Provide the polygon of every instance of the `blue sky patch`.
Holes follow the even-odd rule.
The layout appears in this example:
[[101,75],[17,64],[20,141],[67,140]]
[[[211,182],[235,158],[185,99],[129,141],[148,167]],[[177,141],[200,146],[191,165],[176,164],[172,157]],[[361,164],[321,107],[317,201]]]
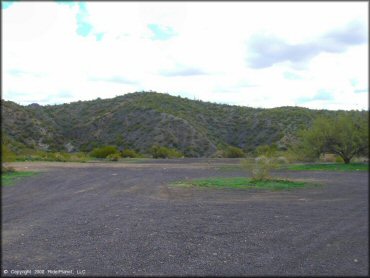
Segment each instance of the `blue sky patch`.
[[20,76],[24,74],[24,71],[22,71],[18,69],[10,69],[9,68],[8,73],[14,76]]
[[313,100],[333,100],[333,98],[332,94],[326,91],[324,91],[320,90],[312,99]]
[[74,6],[75,5],[79,3],[74,1],[69,1],[55,0],[58,4],[66,5],[70,6]]
[[312,98],[310,97],[301,97],[297,99],[297,103],[301,105],[302,104],[312,101]]
[[357,86],[359,83],[360,82],[356,79],[351,79],[350,81],[352,86]]
[[6,9],[10,7],[10,6],[14,4],[14,1],[2,1],[1,4],[2,9]]
[[332,100],[334,99],[331,93],[328,92],[323,90],[319,90],[317,94],[312,97],[302,97],[297,99],[298,104],[303,104],[309,102],[318,100],[327,101]]
[[167,40],[171,38],[176,35],[176,34],[172,28],[171,27],[163,26],[155,24],[147,24],[148,28],[152,31],[153,35],[152,39],[157,40]]
[[283,75],[285,79],[292,80],[300,80],[303,78],[298,75],[292,72],[283,72],[285,73]]
[[90,23],[81,21],[79,23],[78,21],[77,33],[80,35],[85,37],[89,35],[89,34],[92,30],[92,25]]
[[206,73],[202,70],[197,68],[191,67],[186,67],[180,66],[180,67],[176,69],[166,70],[162,70],[160,71],[161,75],[163,75],[169,77],[186,76],[190,76],[203,75]]
[[66,90],[62,90],[58,92],[55,96],[59,97],[60,98],[68,98],[73,97],[72,93],[70,91]]
[[106,77],[90,77],[89,80],[94,81],[110,82],[114,83],[127,84],[137,84],[137,82],[133,80],[128,79],[122,76],[120,76],[116,75],[118,76]]
[[96,41],[101,41],[103,39],[104,33],[105,32],[99,32],[101,33],[96,33],[95,35]]
[[76,17],[77,17],[77,34],[78,34],[85,37],[89,35],[91,32],[93,28],[93,27],[87,20],[88,13],[86,7],[86,3],[80,2],[79,3],[79,10]]

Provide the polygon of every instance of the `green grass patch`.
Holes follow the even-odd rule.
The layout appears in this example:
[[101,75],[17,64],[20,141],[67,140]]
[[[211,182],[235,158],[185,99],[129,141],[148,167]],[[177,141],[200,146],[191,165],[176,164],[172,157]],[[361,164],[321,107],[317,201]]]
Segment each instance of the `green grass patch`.
[[219,188],[226,188],[249,189],[256,189],[279,190],[287,190],[306,187],[309,186],[316,185],[318,184],[307,183],[309,182],[286,180],[277,179],[259,180],[254,180],[250,178],[240,177],[234,177],[232,178],[216,178],[196,179],[183,181],[179,181],[172,184],[175,186],[182,186],[187,187],[194,186],[198,187]]
[[20,172],[16,171],[18,172],[14,172],[2,173],[1,176],[2,182],[2,186],[7,186],[12,185],[18,180],[22,179],[26,177],[33,176],[37,174],[37,172],[24,171]]
[[346,164],[342,163],[326,163],[324,164],[304,164],[288,165],[286,169],[289,170],[306,171],[304,170],[311,171],[368,171],[369,169],[369,164],[359,163]]

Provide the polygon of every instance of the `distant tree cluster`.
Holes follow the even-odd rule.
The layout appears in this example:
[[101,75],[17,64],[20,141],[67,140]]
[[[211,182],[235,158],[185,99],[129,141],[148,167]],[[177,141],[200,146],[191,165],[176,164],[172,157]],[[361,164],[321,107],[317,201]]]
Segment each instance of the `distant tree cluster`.
[[369,150],[369,135],[368,118],[357,116],[357,115],[344,114],[336,117],[337,118],[319,117],[313,122],[312,128],[302,131],[300,135],[301,140],[299,147],[306,157],[318,157],[322,154],[331,153],[338,155],[343,159],[344,163],[348,164],[354,156],[368,156]]

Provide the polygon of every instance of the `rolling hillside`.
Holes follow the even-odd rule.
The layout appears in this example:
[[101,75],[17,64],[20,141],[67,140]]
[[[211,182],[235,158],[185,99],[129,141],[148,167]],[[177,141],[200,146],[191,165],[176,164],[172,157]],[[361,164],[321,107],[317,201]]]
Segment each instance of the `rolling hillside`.
[[91,101],[80,101],[67,104],[42,106],[35,104],[24,106],[8,101],[2,100],[2,140],[15,151],[26,148],[60,151],[89,151],[98,146],[111,144],[122,148],[132,148],[145,153],[155,144],[178,149],[187,156],[212,156],[217,150],[229,145],[239,147],[246,151],[251,151],[260,145],[275,143],[281,148],[285,148],[297,131],[310,125],[313,119],[319,115],[334,115],[340,113],[362,113],[366,118],[368,114],[364,111],[353,111],[349,112],[339,111],[313,110],[297,107],[284,107],[269,109],[259,109],[237,106],[223,105],[199,101],[152,92],[137,92],[109,99],[98,99]]

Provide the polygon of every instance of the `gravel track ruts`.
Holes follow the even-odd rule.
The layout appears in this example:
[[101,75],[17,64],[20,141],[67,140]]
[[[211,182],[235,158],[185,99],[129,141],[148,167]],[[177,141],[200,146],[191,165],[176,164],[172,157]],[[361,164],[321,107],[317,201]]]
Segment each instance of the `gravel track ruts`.
[[217,176],[239,176],[245,174],[237,171],[222,171],[211,161],[194,160],[187,163],[174,162],[137,164],[89,163],[14,163],[15,168],[41,171],[38,175],[19,180],[15,185],[2,187],[2,270],[62,270],[85,270],[87,276],[138,276],[150,275],[181,276],[237,276],[264,275],[285,276],[290,275],[367,276],[369,267],[368,238],[368,172],[276,172],[275,176],[314,181],[323,186],[286,191],[265,191],[230,189],[181,188],[170,186],[169,182],[191,178]]

